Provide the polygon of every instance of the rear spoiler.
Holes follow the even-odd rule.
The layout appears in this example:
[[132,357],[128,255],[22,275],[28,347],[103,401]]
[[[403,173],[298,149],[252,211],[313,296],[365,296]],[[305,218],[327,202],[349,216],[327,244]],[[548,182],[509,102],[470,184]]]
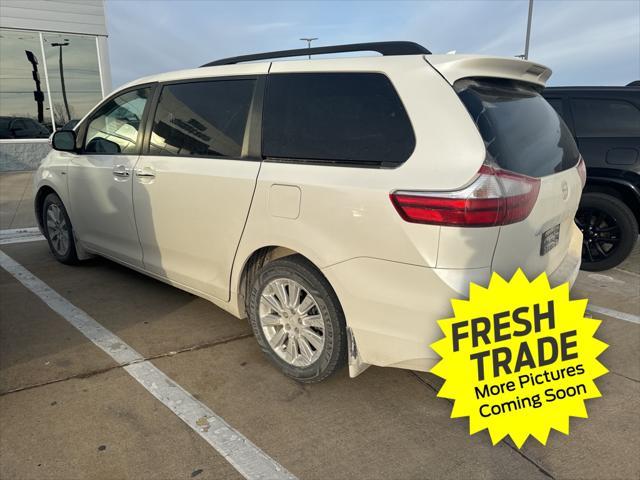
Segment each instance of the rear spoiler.
[[469,55],[429,55],[424,57],[426,62],[434,68],[451,84],[462,78],[475,77],[485,77],[506,78],[528,82],[544,87],[546,82],[552,73],[551,69],[540,64],[516,58]]

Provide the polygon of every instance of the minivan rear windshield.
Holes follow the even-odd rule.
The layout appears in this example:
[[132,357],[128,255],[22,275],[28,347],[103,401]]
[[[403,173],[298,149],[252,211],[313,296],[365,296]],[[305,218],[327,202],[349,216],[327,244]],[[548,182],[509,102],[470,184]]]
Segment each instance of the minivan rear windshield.
[[576,165],[579,158],[579,153],[572,134],[557,113],[533,86],[526,83],[502,79],[464,79],[458,81],[453,85],[475,123],[485,143],[488,155],[499,166],[504,169],[533,177],[542,177],[568,169]]

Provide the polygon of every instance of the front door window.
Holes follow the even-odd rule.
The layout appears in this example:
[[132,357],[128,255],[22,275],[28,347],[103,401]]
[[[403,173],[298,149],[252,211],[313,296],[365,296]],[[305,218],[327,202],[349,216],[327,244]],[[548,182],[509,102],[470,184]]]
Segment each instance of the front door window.
[[88,125],[84,151],[88,153],[109,154],[132,154],[137,152],[138,137],[142,127],[141,123],[145,106],[149,96],[150,88],[147,87],[125,93],[105,103],[96,113]]

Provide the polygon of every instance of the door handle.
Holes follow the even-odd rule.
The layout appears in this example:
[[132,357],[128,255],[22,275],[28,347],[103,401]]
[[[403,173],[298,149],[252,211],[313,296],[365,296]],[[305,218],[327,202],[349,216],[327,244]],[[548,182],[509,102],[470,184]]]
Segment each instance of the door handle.
[[125,178],[130,176],[129,170],[127,169],[125,165],[118,165],[114,167],[113,171],[113,175],[119,177],[125,177]]
[[147,168],[143,169],[137,169],[135,172],[136,176],[140,178],[155,178],[155,174],[151,169]]

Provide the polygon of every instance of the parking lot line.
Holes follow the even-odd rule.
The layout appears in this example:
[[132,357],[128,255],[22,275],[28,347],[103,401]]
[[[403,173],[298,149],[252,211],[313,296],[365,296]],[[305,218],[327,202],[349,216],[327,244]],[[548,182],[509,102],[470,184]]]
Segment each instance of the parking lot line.
[[606,315],[617,319],[633,323],[640,324],[640,316],[634,315],[632,314],[594,305],[590,305],[586,308],[589,312],[602,315]]
[[123,366],[125,371],[197,433],[216,450],[242,475],[248,479],[295,479],[296,477],[261,450],[239,432],[234,429],[208,407],[197,400],[187,391],[171,379],[120,338],[97,322],[85,312],[75,306],[6,254],[0,250],[0,266],[36,295],[47,305],[82,333],[97,346]]
[[37,227],[30,227],[28,228],[24,228],[0,230],[0,245],[46,240]]
[[617,267],[615,267],[614,270],[625,273],[625,274],[633,276],[640,278],[640,274],[632,271],[625,268]]

